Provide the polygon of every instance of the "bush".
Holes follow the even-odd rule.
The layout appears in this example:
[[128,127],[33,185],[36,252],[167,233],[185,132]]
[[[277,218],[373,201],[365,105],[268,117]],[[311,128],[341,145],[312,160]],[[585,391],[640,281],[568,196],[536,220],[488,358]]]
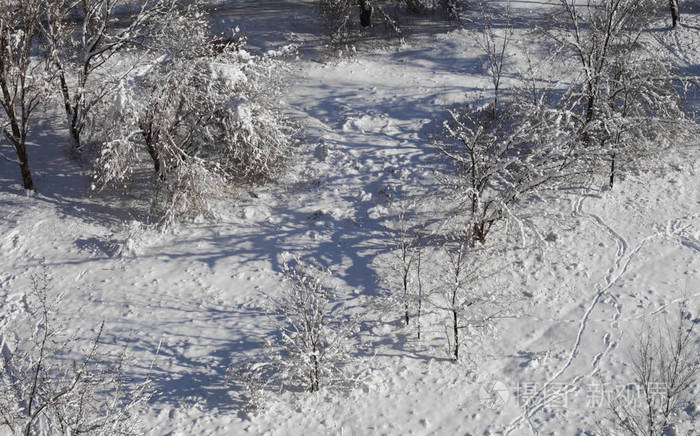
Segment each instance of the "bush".
[[23,305],[10,314],[7,304],[0,320],[12,320],[4,326],[0,336],[0,428],[14,435],[79,434],[106,435],[124,435],[141,434],[137,411],[150,399],[150,381],[129,385],[123,371],[124,353],[116,357],[101,352],[100,341],[103,332],[104,322],[100,327],[86,350],[81,350],[78,342],[58,320],[57,314],[60,309],[60,298],[51,294],[48,273],[33,276],[31,292],[25,295]]
[[247,184],[267,181],[275,175],[291,152],[294,130],[291,123],[282,116],[277,100],[282,84],[280,75],[287,69],[281,61],[268,57],[255,56],[244,51],[235,37],[224,41],[211,38],[205,15],[190,10],[178,19],[171,19],[163,27],[163,37],[153,43],[153,61],[123,84],[106,120],[119,119],[115,127],[105,129],[109,139],[105,140],[95,166],[95,187],[128,182],[142,164],[150,162],[154,172],[153,209],[159,219],[166,224],[183,218],[212,213],[211,200],[224,191],[230,183]]
[[612,423],[621,433],[636,436],[660,436],[666,434],[677,434],[672,429],[680,423],[685,412],[694,408],[692,393],[700,373],[700,352],[698,339],[694,328],[697,321],[690,320],[690,313],[681,304],[677,323],[674,327],[665,322],[665,327],[657,330],[647,327],[639,336],[639,341],[631,356],[631,362],[638,401],[626,401],[618,397],[610,399],[609,404]]
[[269,315],[273,318],[275,326],[275,336],[266,340],[261,354],[229,370],[229,380],[235,381],[241,389],[249,410],[254,410],[265,406],[269,392],[300,389],[315,393],[324,388],[344,388],[353,384],[347,373],[347,368],[352,360],[350,353],[350,340],[355,331],[355,324],[344,312],[344,306],[336,302],[334,289],[327,284],[327,273],[295,259],[294,264],[284,263],[283,270],[287,286],[279,297],[269,297]]

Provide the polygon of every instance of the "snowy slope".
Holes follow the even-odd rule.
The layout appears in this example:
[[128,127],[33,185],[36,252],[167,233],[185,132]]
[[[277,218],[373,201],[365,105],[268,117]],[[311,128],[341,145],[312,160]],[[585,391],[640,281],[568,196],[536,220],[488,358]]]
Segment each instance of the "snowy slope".
[[[27,290],[30,274],[47,264],[55,287],[65,292],[65,315],[75,327],[88,331],[106,321],[106,345],[117,348],[128,341],[136,375],[145,375],[152,360],[157,393],[144,417],[148,435],[301,434],[581,434],[603,409],[590,401],[600,373],[623,381],[630,371],[626,354],[642,324],[686,297],[694,320],[700,315],[700,149],[685,149],[667,159],[670,168],[660,174],[629,175],[611,191],[596,189],[590,196],[563,194],[551,210],[568,219],[559,227],[551,226],[554,237],[546,257],[525,256],[522,264],[510,266],[502,272],[531,296],[521,317],[505,320],[476,366],[449,361],[436,326],[421,343],[399,325],[400,314],[376,310],[381,289],[377,257],[387,251],[383,201],[392,191],[431,191],[437,157],[431,142],[447,106],[488,96],[489,81],[477,45],[465,30],[410,36],[404,46],[360,51],[354,56],[324,62],[316,49],[298,59],[286,100],[290,115],[304,125],[307,140],[288,175],[277,185],[258,189],[255,196],[241,195],[222,208],[220,221],[191,223],[164,234],[141,230],[118,199],[86,195],[89,178],[61,151],[64,140],[50,119],[34,132],[30,154],[40,192],[28,197],[19,187],[16,167],[0,160],[0,299],[7,308]],[[256,352],[271,326],[261,307],[261,293],[274,294],[280,287],[280,262],[287,251],[322,263],[341,281],[341,297],[368,320],[361,334],[372,350],[361,358],[370,370],[361,386],[349,393],[285,394],[257,416],[245,415],[224,384],[227,366]],[[678,66],[696,74],[700,58],[700,16],[688,14],[683,27],[660,38],[678,56]],[[313,40],[307,31],[292,24],[282,43]],[[514,50],[528,45],[528,26],[519,27]],[[518,2],[516,12],[527,19],[531,2]],[[493,382],[502,402],[489,403]],[[242,27],[253,41],[256,30]],[[268,28],[262,37],[275,41]],[[283,45],[273,41],[263,49]]]

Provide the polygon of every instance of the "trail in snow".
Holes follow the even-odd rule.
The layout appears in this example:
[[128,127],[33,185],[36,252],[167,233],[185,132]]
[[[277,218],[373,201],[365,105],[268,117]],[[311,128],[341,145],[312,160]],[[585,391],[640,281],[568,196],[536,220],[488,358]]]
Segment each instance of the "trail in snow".
[[[538,390],[523,406],[524,412],[509,424],[503,433],[507,435],[514,431],[525,421],[532,427],[529,418],[548,404],[551,399],[561,395],[585,377],[594,375],[599,369],[600,363],[616,344],[613,334],[618,327],[618,322],[622,314],[621,307],[616,298],[608,292],[627,271],[636,254],[651,240],[659,236],[658,233],[645,238],[634,249],[630,250],[628,242],[599,216],[591,213],[584,212],[583,205],[585,197],[580,196],[572,213],[577,216],[587,218],[609,235],[616,242],[616,251],[614,264],[603,279],[587,308],[580,320],[577,335],[568,354],[568,358],[559,370],[542,385]],[[550,393],[547,389],[564,374],[578,355],[579,349],[591,315],[605,295],[609,297],[615,309],[615,314],[610,323],[609,331],[604,332],[602,340],[605,345],[605,349],[594,357],[589,374],[575,376],[572,380],[560,389]]]

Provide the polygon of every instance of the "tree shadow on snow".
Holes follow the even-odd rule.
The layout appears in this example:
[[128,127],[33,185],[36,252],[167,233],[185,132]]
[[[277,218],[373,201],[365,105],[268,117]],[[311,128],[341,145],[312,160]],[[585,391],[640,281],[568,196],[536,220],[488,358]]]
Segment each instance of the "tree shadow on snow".
[[[59,213],[87,222],[106,226],[115,224],[134,217],[134,211],[124,207],[124,202],[117,197],[106,195],[99,198],[91,198],[90,186],[91,182],[89,166],[70,153],[68,137],[55,127],[62,121],[49,117],[37,117],[36,124],[30,132],[27,144],[28,159],[36,191],[30,194],[33,200],[52,205]],[[7,201],[21,209],[26,193],[21,184],[20,172],[17,164],[0,158],[0,191],[16,194],[12,197],[8,197]],[[0,147],[3,154],[8,157],[15,158],[14,150],[4,141]]]

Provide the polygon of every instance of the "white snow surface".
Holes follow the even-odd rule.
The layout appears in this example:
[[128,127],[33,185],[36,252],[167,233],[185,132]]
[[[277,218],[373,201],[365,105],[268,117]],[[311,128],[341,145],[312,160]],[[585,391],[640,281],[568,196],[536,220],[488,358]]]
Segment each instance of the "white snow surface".
[[[435,185],[433,137],[448,106],[487,95],[490,85],[476,44],[463,29],[410,37],[400,47],[358,50],[354,57],[320,61],[318,56],[300,56],[294,63],[296,73],[285,99],[290,114],[305,127],[305,142],[290,170],[279,183],[237,197],[221,207],[219,220],[189,223],[163,234],[143,229],[124,208],[129,202],[101,195],[88,195],[89,178],[62,150],[67,141],[58,128],[62,119],[47,118],[31,137],[30,158],[39,192],[28,196],[20,188],[17,166],[0,160],[0,301],[6,309],[28,289],[30,275],[47,264],[55,287],[65,293],[65,315],[75,328],[90,332],[104,319],[107,347],[129,343],[133,375],[144,376],[153,360],[156,394],[143,418],[148,435],[206,435],[271,434],[277,435],[582,434],[604,410],[590,403],[598,373],[622,379],[631,376],[627,353],[643,323],[687,298],[693,319],[700,317],[700,150],[686,149],[666,158],[670,168],[660,173],[627,174],[612,190],[597,190],[585,197],[563,193],[552,212],[570,216],[566,226],[554,227],[545,260],[534,253],[518,265],[503,265],[503,279],[517,284],[531,297],[522,316],[501,322],[498,334],[485,345],[475,365],[449,361],[438,326],[419,342],[411,329],[402,327],[400,313],[378,312],[378,299],[382,293],[376,257],[386,251],[382,196],[398,187],[428,190]],[[360,357],[368,370],[362,385],[347,393],[324,390],[317,394],[283,394],[256,416],[245,415],[225,384],[226,367],[255,352],[272,326],[263,311],[261,294],[274,295],[281,287],[280,261],[287,251],[328,266],[340,283],[341,298],[368,321],[360,333],[370,350]],[[700,58],[700,16],[687,14],[680,29],[661,37],[678,56],[679,66],[697,70]],[[528,45],[529,32],[519,27],[514,50]],[[527,24],[529,1],[515,7]],[[503,401],[495,406],[483,399],[495,391]],[[287,43],[310,37],[297,34]],[[523,57],[513,56],[514,69]]]

